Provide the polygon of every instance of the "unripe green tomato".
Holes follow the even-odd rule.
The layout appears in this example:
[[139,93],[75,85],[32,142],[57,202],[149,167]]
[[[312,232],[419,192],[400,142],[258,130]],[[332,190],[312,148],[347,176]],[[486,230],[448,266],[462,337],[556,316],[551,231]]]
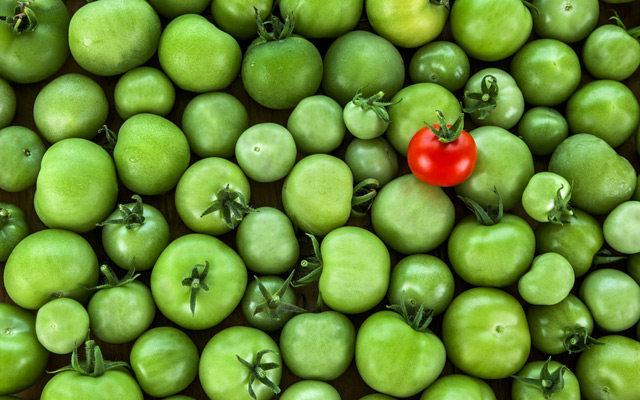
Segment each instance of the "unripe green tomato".
[[150,113],[162,116],[167,116],[173,107],[175,100],[175,90],[173,84],[165,74],[160,70],[152,67],[143,66],[134,69],[127,72],[118,79],[114,91],[114,101],[117,113],[123,119],[127,119],[135,114],[144,113]]
[[274,123],[267,122],[254,125],[243,132],[236,142],[235,151],[236,161],[246,175],[255,181],[264,183],[273,182],[283,178],[289,173],[296,161],[297,151],[295,142],[290,132],[284,126]]
[[20,126],[10,126],[0,130],[0,189],[12,192],[20,192],[33,186],[36,182],[40,167],[42,158],[45,152],[45,146],[42,140],[38,134],[28,128]]
[[304,381],[299,381],[288,387],[281,395],[279,399],[282,400],[341,400],[341,396],[335,388],[328,383],[320,381],[310,380],[302,380]]
[[573,287],[575,280],[575,274],[572,266],[562,255],[555,253],[546,253],[538,256],[532,262],[531,269],[520,278],[518,282],[518,291],[522,298],[530,304],[541,305],[551,305],[556,304],[563,300],[569,293]]
[[60,354],[72,353],[73,349],[83,344],[89,333],[89,314],[82,304],[75,300],[70,298],[57,298],[45,304],[38,310],[36,318],[36,334],[40,343],[48,350],[53,353]]
[[386,139],[382,137],[366,140],[355,138],[350,142],[345,151],[344,160],[352,171],[355,184],[359,183],[368,178],[376,179],[381,187],[396,177],[398,170],[398,163],[397,154],[393,148]]
[[302,152],[307,154],[324,153],[329,153],[339,147],[342,142],[346,132],[346,127],[343,118],[343,108],[333,99],[324,95],[313,95],[302,100],[295,106],[288,119],[287,124],[287,128],[291,133],[296,143],[297,148]]
[[517,132],[529,148],[532,154],[537,155],[546,155],[551,154],[560,143],[568,136],[569,128],[568,124],[564,116],[555,109],[547,107],[535,107],[526,111],[518,123]]
[[616,251],[626,254],[631,254],[640,253],[640,201],[626,201],[619,205],[610,212],[604,221],[603,226],[603,232],[605,241]]
[[453,42],[443,41],[433,41],[421,47],[415,52],[410,61],[409,68],[409,74],[413,83],[428,82],[436,83],[444,87],[450,91],[455,92],[461,89],[469,78],[470,72],[470,65],[468,57],[461,47]]

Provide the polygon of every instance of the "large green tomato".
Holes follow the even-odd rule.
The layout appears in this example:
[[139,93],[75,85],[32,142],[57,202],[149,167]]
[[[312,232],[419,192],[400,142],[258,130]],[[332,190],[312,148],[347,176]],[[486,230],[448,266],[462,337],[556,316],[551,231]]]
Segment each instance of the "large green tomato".
[[304,381],[299,381],[288,387],[279,398],[281,400],[341,400],[341,396],[335,388],[328,383],[320,381],[308,380],[302,380]]
[[409,48],[419,47],[433,40],[440,35],[448,19],[449,9],[445,2],[425,0],[367,0],[365,4],[367,17],[372,27],[380,36],[384,37],[397,46]]
[[42,158],[40,171],[37,178],[34,199],[35,211],[42,222],[49,227],[66,229],[81,233],[94,229],[97,223],[102,222],[114,208],[117,199],[118,185],[114,163],[110,156],[102,147],[88,140],[79,138],[69,138],[56,143],[47,149]]
[[314,154],[306,157],[296,163],[284,182],[282,189],[282,201],[284,209],[296,228],[318,236],[324,236],[332,230],[345,224],[349,218],[351,211],[351,199],[353,195],[353,176],[347,164],[339,158],[324,154]]
[[470,132],[475,141],[477,148],[477,161],[474,171],[468,179],[455,187],[456,194],[471,198],[485,208],[490,205],[495,203],[494,187],[499,191],[505,211],[512,209],[520,202],[522,194],[527,184],[534,173],[534,165],[532,155],[524,141],[503,128],[492,126],[486,126],[475,129]]
[[0,76],[0,129],[5,127],[9,125],[13,119],[16,111],[17,101],[15,93],[13,89],[9,83],[4,79]]
[[495,393],[487,383],[479,379],[470,376],[459,374],[451,374],[438,379],[425,390],[419,400],[447,400],[457,398],[468,400],[496,400]]
[[72,56],[82,68],[96,75],[112,76],[121,74],[147,62],[156,52],[161,32],[161,24],[158,15],[148,2],[141,0],[102,0],[97,2],[88,3],[74,13],[69,24],[69,45]]
[[353,226],[346,226],[330,231],[323,240],[320,247],[322,264],[322,271],[319,281],[319,288],[323,302],[333,309],[342,313],[353,314],[362,313],[376,306],[384,297],[388,289],[391,265],[389,252],[381,239],[366,229]]
[[391,122],[385,134],[391,145],[402,155],[406,156],[410,140],[418,130],[425,126],[425,122],[431,124],[439,124],[436,110],[440,110],[444,115],[448,124],[453,124],[462,112],[460,102],[450,91],[435,83],[426,83],[412,84],[403,88],[390,100],[392,104],[388,108],[389,118]]
[[381,91],[385,93],[387,99],[394,95],[402,88],[405,77],[405,68],[403,59],[397,48],[390,42],[382,37],[368,31],[356,30],[344,34],[333,41],[324,56],[324,70],[322,80],[322,86],[326,94],[334,99],[343,106],[353,98],[358,90],[362,89],[365,98]]
[[595,0],[532,0],[530,3],[538,10],[531,13],[533,18],[533,28],[537,35],[543,38],[547,38],[556,39],[568,44],[577,42],[588,36],[598,23],[599,11],[599,2]]
[[282,329],[279,340],[282,357],[288,369],[301,379],[313,379],[327,381],[335,379],[342,375],[350,365],[354,357],[356,333],[353,323],[345,315],[335,311],[326,311],[319,313],[305,313],[294,316]]
[[289,173],[296,161],[297,152],[295,140],[290,132],[284,126],[274,123],[266,122],[253,125],[242,133],[236,142],[235,151],[236,161],[249,178],[262,183],[274,182],[283,178]]
[[606,218],[603,224],[603,230],[605,241],[615,250],[622,253],[629,254],[640,253],[640,219],[640,201],[627,201],[616,207]]
[[182,89],[200,93],[215,91],[226,88],[237,76],[241,66],[242,52],[238,43],[232,36],[219,29],[204,17],[197,14],[186,14],[173,19],[165,28],[161,35],[158,47],[158,56],[160,64],[163,70],[176,85]]
[[[560,144],[553,153],[549,162],[548,170],[562,176],[572,183],[572,195],[571,200],[573,205],[593,215],[600,215],[607,214],[617,206],[631,198],[636,188],[637,178],[634,168],[628,160],[619,154],[608,144],[602,139],[590,134],[580,133],[569,137]],[[607,165],[607,168],[598,168],[597,165]]]
[[326,38],[335,38],[354,29],[360,20],[362,13],[364,0],[331,0],[319,2],[300,0],[280,0],[278,5],[283,19],[287,16],[295,16],[295,22],[294,31],[299,34],[309,39]]
[[84,303],[92,293],[82,286],[93,287],[98,283],[98,261],[95,253],[90,244],[81,236],[73,232],[56,229],[45,229],[34,233],[28,236],[17,245],[7,260],[4,271],[4,283],[7,294],[18,305],[24,308],[36,310],[52,299],[60,297],[69,297]]
[[453,227],[455,219],[455,211],[453,203],[443,190],[439,187],[422,182],[411,173],[397,178],[386,184],[378,193],[374,199],[371,211],[371,222],[376,233],[385,243],[398,252],[405,254],[425,253],[434,249],[444,242]]
[[456,0],[451,8],[450,22],[454,40],[461,46],[470,57],[483,61],[496,61],[501,60],[515,53],[528,39],[532,30],[532,15],[521,0]]
[[12,192],[20,192],[29,188],[35,185],[40,168],[42,158],[45,152],[45,146],[39,135],[30,129],[22,126],[10,126],[0,130],[0,189]]
[[448,357],[455,366],[467,374],[483,379],[502,379],[514,374],[523,367],[529,356],[531,341],[525,313],[518,301],[509,294],[499,289],[477,287],[468,290],[456,296],[445,312],[442,322],[442,336]]
[[[267,334],[255,328],[240,326],[232,326],[221,331],[214,335],[202,350],[199,367],[199,379],[206,394],[212,400],[251,400],[249,393],[250,388],[255,395],[254,400],[268,400],[274,396],[272,389],[265,385],[253,376],[259,374],[267,378],[275,385],[279,385],[282,372],[282,363],[278,346],[274,340]],[[276,364],[270,369],[262,369],[258,364],[262,365],[269,364]],[[250,370],[244,363],[253,364],[254,371]],[[264,352],[258,361],[258,355],[265,350],[269,352]],[[241,358],[245,363],[241,362]]]
[[604,345],[595,346],[581,354],[577,362],[575,372],[580,383],[581,393],[586,400],[595,400],[604,398],[617,399],[635,399],[638,393],[637,384],[640,379],[640,342],[623,336],[615,335],[610,335],[598,338]]
[[[40,0],[26,6],[36,15],[37,23],[34,31],[25,18],[21,20],[21,27],[18,34],[14,33],[12,25],[5,22],[0,23],[0,52],[3,56],[0,60],[0,76],[10,81],[21,83],[34,83],[50,77],[60,69],[68,58],[69,52],[68,32],[70,17],[69,12],[64,2],[60,0]],[[12,16],[23,12],[20,6],[17,6],[15,1],[6,0],[2,5],[2,14]]]
[[627,79],[635,72],[640,64],[640,44],[635,37],[622,26],[607,24],[599,27],[592,32],[587,38],[583,46],[582,57],[587,71],[594,77],[598,79],[609,79],[620,81]]
[[39,379],[44,372],[49,358],[49,353],[38,341],[35,327],[36,317],[31,313],[15,305],[7,303],[0,303],[0,364],[6,367],[0,370],[0,396],[19,392],[30,387]]
[[[245,201],[245,207],[251,196],[251,188],[248,180],[238,165],[226,159],[215,157],[208,157],[200,160],[191,165],[180,178],[175,191],[175,204],[178,214],[183,222],[193,231],[213,235],[219,235],[231,231],[241,221],[235,218],[225,221],[225,214],[228,209],[228,203],[232,203],[238,208],[238,199],[232,199],[234,193],[241,195]],[[223,207],[205,215],[206,211],[215,205]]]
[[233,249],[217,238],[201,234],[188,234],[172,241],[161,254],[152,270],[150,284],[153,297],[159,310],[169,319],[183,328],[195,330],[211,328],[226,318],[240,302],[247,284],[247,272],[242,260]]
[[175,187],[182,174],[189,167],[190,157],[189,144],[182,130],[169,120],[165,118],[154,114],[145,113],[135,115],[125,121],[119,129],[117,142],[113,151],[113,155],[119,178],[126,187],[136,193],[143,195],[156,195],[163,194]]
[[437,379],[444,367],[446,358],[444,345],[438,337],[429,329],[417,330],[412,326],[408,325],[400,314],[392,311],[379,311],[368,317],[359,328],[356,338],[355,362],[359,373],[365,383],[377,391],[397,397],[408,397],[416,395]]

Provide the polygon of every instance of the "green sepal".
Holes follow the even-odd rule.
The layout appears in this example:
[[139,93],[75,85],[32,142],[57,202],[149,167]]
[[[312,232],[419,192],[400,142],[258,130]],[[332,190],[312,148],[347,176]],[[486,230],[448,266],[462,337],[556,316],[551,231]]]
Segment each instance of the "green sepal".
[[360,218],[366,216],[372,205],[374,199],[380,186],[379,182],[373,178],[368,178],[357,184],[354,188],[351,203],[351,215]]
[[595,345],[604,345],[605,343],[597,340],[589,335],[585,327],[580,326],[575,328],[567,328],[565,331],[565,337],[563,341],[563,345],[566,351],[570,354],[579,353],[590,348]]
[[314,256],[303,259],[300,263],[300,268],[302,271],[298,270],[303,276],[290,284],[294,287],[298,287],[305,286],[319,279],[322,271],[322,259],[319,242],[314,235],[307,233],[306,235],[310,238],[313,248]]
[[12,216],[12,211],[7,208],[0,207],[0,228],[4,226],[11,218]]
[[[293,33],[295,22],[295,18],[293,14],[285,16],[284,24],[274,13],[272,13],[269,21],[262,21],[259,14],[259,10],[254,6],[254,10],[258,34],[264,41],[274,41],[286,39]],[[271,28],[270,31],[266,28],[269,26]]]
[[430,129],[432,133],[438,137],[440,142],[445,143],[449,143],[454,141],[458,139],[461,134],[463,130],[464,124],[464,113],[461,113],[454,123],[454,124],[448,126],[445,118],[443,114],[440,110],[435,110],[438,117],[439,123],[437,130],[434,126],[424,122],[426,126]]
[[135,273],[135,265],[133,261],[126,275],[122,279],[118,279],[114,272],[108,265],[104,264],[100,267],[100,272],[104,275],[106,279],[106,283],[93,287],[87,288],[90,290],[97,290],[106,289],[125,286],[133,281],[141,275]]
[[446,9],[450,9],[450,0],[430,0],[430,4],[437,6],[442,6],[446,8]]
[[464,99],[474,100],[475,102],[472,106],[463,108],[464,113],[479,113],[477,118],[481,120],[485,119],[491,111],[495,109],[497,105],[497,101],[499,94],[499,89],[497,79],[492,75],[486,75],[482,78],[481,85],[481,93],[475,92],[465,91],[463,95]]
[[617,11],[612,9],[612,11],[614,15],[609,18],[611,20],[615,22],[621,28],[626,31],[631,36],[635,39],[640,39],[640,26],[630,29],[628,29],[620,18],[618,13],[617,12]]
[[98,377],[102,375],[107,371],[116,368],[126,368],[132,370],[129,364],[123,361],[117,361],[113,362],[104,360],[100,349],[93,340],[87,340],[85,343],[85,352],[86,356],[84,364],[81,364],[78,357],[78,351],[77,347],[74,347],[71,360],[71,364],[53,371],[47,371],[47,373],[53,374],[66,371],[74,371],[83,376]]
[[533,10],[539,17],[540,13],[537,7],[530,2],[525,0],[522,0],[522,2],[525,6],[531,10]]
[[[206,291],[210,290],[206,280],[210,267],[208,260],[205,260],[205,265],[199,264],[193,266],[191,276],[183,279],[182,282],[182,286],[191,287],[190,298],[190,309],[193,315],[195,315],[196,299],[198,294],[201,289]],[[205,269],[201,272],[197,269],[202,267]]]
[[107,125],[105,123],[98,131],[99,135],[103,133],[105,134],[105,137],[107,141],[107,143],[102,146],[105,150],[114,150],[115,147],[117,143],[117,136],[115,132],[109,129]]
[[571,196],[572,187],[570,191],[566,198],[563,198],[561,192],[564,187],[565,186],[561,184],[556,193],[556,198],[554,202],[554,207],[549,213],[547,217],[549,222],[555,224],[563,225],[566,223],[570,223],[572,218],[575,218],[575,213],[569,203]]
[[603,248],[597,252],[593,259],[592,267],[596,267],[613,263],[619,261],[625,260],[629,257],[625,256],[617,256],[612,253],[609,249]]
[[272,320],[280,320],[285,313],[305,313],[307,310],[290,303],[282,302],[282,298],[290,286],[295,270],[289,274],[287,278],[274,294],[270,293],[262,283],[258,277],[254,275],[254,278],[265,301],[256,306],[253,313],[254,316],[265,311]]
[[372,110],[377,115],[379,119],[386,123],[390,123],[389,114],[385,107],[399,103],[403,99],[401,99],[396,102],[385,102],[381,101],[385,94],[383,91],[379,91],[369,97],[365,98],[362,92],[363,88],[358,89],[351,102],[356,106],[360,107],[364,111]]
[[27,2],[17,1],[13,16],[0,16],[0,21],[4,21],[11,28],[13,35],[20,35],[24,32],[32,32],[36,30],[38,23],[35,13],[29,6],[33,4],[36,0],[32,0]]
[[234,229],[234,225],[233,220],[240,222],[247,213],[255,212],[256,210],[247,204],[245,196],[240,191],[231,191],[229,183],[225,187],[219,190],[216,195],[217,199],[201,214],[201,218],[216,211],[220,211],[226,224],[230,229]]
[[405,301],[404,300],[404,292],[399,304],[388,305],[387,308],[399,313],[411,328],[419,332],[425,331],[429,326],[433,319],[434,311],[430,309],[425,309],[425,305],[421,304],[417,311],[412,314],[409,312]]
[[131,209],[127,208],[125,204],[121,204],[117,207],[121,215],[121,218],[117,218],[106,220],[100,223],[95,225],[101,227],[108,224],[121,225],[126,225],[126,229],[131,229],[136,225],[140,226],[144,224],[145,218],[143,215],[143,203],[141,197],[136,194],[131,197],[135,202],[134,206]]
[[273,369],[280,368],[280,365],[276,363],[261,363],[262,358],[265,354],[270,353],[277,354],[272,350],[266,349],[259,351],[256,355],[255,360],[252,364],[237,355],[236,356],[239,362],[249,370],[249,374],[248,393],[252,398],[257,400],[255,393],[252,386],[255,380],[257,380],[261,383],[269,388],[276,395],[280,393],[281,389],[266,376],[266,371]]
[[480,224],[487,226],[498,224],[504,215],[502,200],[495,185],[493,190],[497,197],[497,207],[492,205],[488,206],[486,210],[480,205],[472,199],[460,196],[458,197],[475,215]]
[[550,356],[543,365],[540,374],[540,378],[526,378],[518,376],[513,376],[511,377],[530,387],[540,390],[544,398],[548,399],[552,398],[552,395],[561,392],[564,387],[564,374],[568,369],[566,366],[562,365],[552,372],[549,371],[549,365],[551,360]]

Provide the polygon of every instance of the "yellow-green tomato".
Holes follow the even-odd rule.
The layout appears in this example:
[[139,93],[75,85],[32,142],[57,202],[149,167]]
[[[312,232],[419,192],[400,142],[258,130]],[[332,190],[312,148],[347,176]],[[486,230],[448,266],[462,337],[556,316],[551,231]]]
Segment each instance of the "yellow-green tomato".
[[118,79],[114,91],[114,101],[117,113],[122,119],[126,119],[136,114],[143,113],[150,113],[165,116],[170,112],[173,107],[175,100],[175,90],[173,84],[165,74],[160,70],[152,67],[144,66],[133,69],[127,72]]
[[384,243],[374,234],[363,228],[352,226],[338,228],[330,232],[321,242],[322,271],[319,281],[319,290],[325,304],[337,311],[349,314],[355,314],[364,312],[374,307],[384,298],[389,284],[390,268],[390,255]]
[[296,159],[297,151],[294,139],[290,132],[284,126],[274,123],[267,122],[253,125],[242,133],[236,143],[235,149],[236,161],[248,177],[258,182],[268,183],[276,181],[285,177],[294,166]]
[[322,38],[335,38],[354,29],[358,23],[362,14],[364,0],[331,0],[319,2],[300,0],[281,0],[278,5],[283,19],[288,15],[295,16],[294,32],[311,39]]
[[292,135],[296,143],[297,149],[306,154],[323,153],[329,153],[339,147],[343,140],[346,132],[346,127],[343,118],[343,110],[341,105],[330,97],[323,95],[314,95],[302,99],[295,107],[291,113],[287,121],[287,128]]
[[279,398],[281,400],[341,400],[341,396],[335,388],[328,383],[320,381],[308,380],[302,380],[304,381],[299,381],[290,386],[283,392]]
[[603,224],[603,230],[605,241],[616,251],[626,254],[640,253],[640,201],[627,201],[622,203],[612,210],[606,218]]
[[575,280],[575,274],[571,263],[561,255],[556,253],[550,252],[538,256],[532,261],[531,269],[520,278],[518,282],[518,291],[522,298],[530,304],[541,305],[551,305],[556,304],[563,300],[569,293],[573,287]]
[[[258,0],[249,2],[244,0],[219,0],[209,1],[212,15],[214,23],[221,29],[239,40],[248,40],[257,36],[256,18],[256,14],[255,10],[257,9],[261,22],[267,20],[274,6],[273,0]],[[176,2],[168,0],[172,4]]]
[[53,353],[60,354],[65,354],[70,353],[77,347],[83,343],[87,337],[89,332],[89,314],[82,304],[71,298],[57,298],[43,305],[38,311],[36,317],[36,334],[40,343],[48,350]]
[[419,400],[445,400],[454,399],[477,400],[497,400],[493,389],[484,381],[467,375],[457,374],[452,374],[441,377],[428,387],[421,396]]

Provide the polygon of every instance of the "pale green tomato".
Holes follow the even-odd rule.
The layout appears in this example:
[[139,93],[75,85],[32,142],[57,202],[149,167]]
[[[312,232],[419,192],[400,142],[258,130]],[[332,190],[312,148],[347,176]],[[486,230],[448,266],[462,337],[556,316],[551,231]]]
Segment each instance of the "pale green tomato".
[[72,353],[73,349],[84,343],[89,333],[89,316],[87,311],[82,304],[71,298],[57,298],[45,304],[38,310],[36,318],[36,334],[40,343],[48,350],[53,353],[60,354]]
[[542,254],[534,258],[530,270],[521,277],[518,282],[518,291],[522,298],[530,304],[539,305],[551,305],[556,304],[563,300],[569,293],[573,287],[575,279],[575,274],[572,265],[562,255],[550,252]]

